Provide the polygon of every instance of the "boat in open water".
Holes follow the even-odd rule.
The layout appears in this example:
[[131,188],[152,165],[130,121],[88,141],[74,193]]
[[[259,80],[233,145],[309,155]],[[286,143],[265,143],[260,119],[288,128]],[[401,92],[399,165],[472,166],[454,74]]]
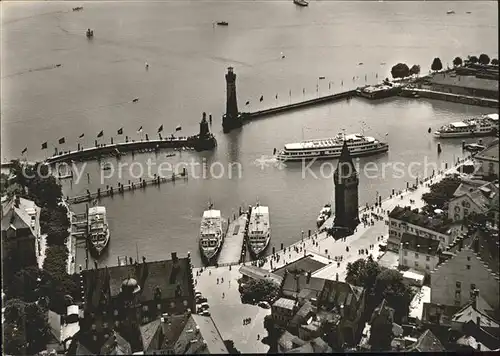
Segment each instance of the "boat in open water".
[[110,233],[106,215],[106,208],[102,206],[95,206],[88,209],[88,237],[91,250],[98,256],[100,256],[109,243],[110,237]]
[[499,115],[495,113],[493,114],[483,115],[479,117],[466,119],[462,121],[453,122],[443,126],[434,133],[435,136],[441,138],[459,138],[475,136],[497,136],[499,129]]
[[295,0],[292,2],[297,5],[303,7],[307,7],[309,5],[308,1],[304,0]]
[[268,246],[271,238],[270,216],[268,207],[258,204],[255,206],[250,208],[250,215],[247,234],[247,242],[250,253],[254,258],[259,258],[264,252]]
[[204,211],[201,223],[199,242],[200,252],[205,263],[209,264],[214,263],[222,247],[224,240],[224,222],[222,218],[220,210],[215,210],[211,204],[208,210]]
[[388,151],[389,147],[388,143],[381,142],[373,137],[367,136],[360,134],[353,134],[347,135],[339,133],[336,137],[330,138],[308,140],[295,143],[290,143],[285,145],[283,150],[279,152],[276,158],[280,161],[296,161],[318,159],[334,159],[339,157],[341,153],[344,141],[346,141],[352,157],[372,155]]

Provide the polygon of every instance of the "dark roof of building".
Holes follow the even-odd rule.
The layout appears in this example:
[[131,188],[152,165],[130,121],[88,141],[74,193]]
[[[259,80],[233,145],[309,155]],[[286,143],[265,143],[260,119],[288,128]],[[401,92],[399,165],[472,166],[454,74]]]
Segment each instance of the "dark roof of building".
[[106,341],[102,347],[99,354],[104,355],[128,355],[132,354],[132,349],[129,343],[121,336],[118,333],[114,332]]
[[150,349],[154,350],[158,349],[158,345],[152,345],[152,342],[156,334],[161,331],[161,319],[157,319],[145,324],[140,326],[140,332],[142,341],[143,349],[145,352]]
[[326,280],[322,279],[313,277],[309,277],[305,274],[288,273],[284,276],[284,280],[282,288],[282,292],[290,294],[294,297],[297,297],[302,290],[306,289],[314,291],[319,294],[323,289]]
[[178,258],[176,262],[170,260],[136,263],[128,265],[109,267],[84,271],[86,282],[86,299],[92,306],[96,307],[103,296],[107,291],[107,285],[109,285],[109,292],[111,297],[116,297],[121,293],[124,281],[130,284],[131,279],[136,280],[140,288],[139,295],[142,302],[154,300],[156,291],[161,295],[161,299],[171,299],[176,298],[177,291],[177,298],[192,298],[194,292],[190,281],[191,267],[189,258]]
[[482,151],[477,154],[474,158],[477,159],[490,160],[498,162],[499,160],[499,141],[500,140],[496,139]]
[[458,323],[465,324],[469,322],[477,323],[478,317],[480,322],[480,327],[493,328],[498,328],[500,327],[497,321],[490,317],[488,314],[472,301],[467,304],[452,317],[452,322]]
[[430,239],[408,233],[403,233],[401,240],[402,246],[403,249],[421,253],[434,256],[437,255],[439,247],[439,240]]
[[472,239],[470,247],[475,253],[482,261],[493,274],[497,277],[499,276],[500,261],[499,256],[499,241],[498,232],[495,233],[491,232],[485,232],[478,230],[474,235]]
[[409,207],[403,207],[397,206],[390,212],[389,217],[411,224],[426,228],[434,231],[442,233],[446,233],[451,227],[451,223],[445,221],[441,219],[430,217],[426,215],[419,212],[413,210]]
[[394,309],[388,305],[388,304],[385,298],[384,298],[380,304],[373,312],[371,317],[370,324],[372,324],[376,319],[380,317],[384,317],[388,320],[392,322],[394,314]]
[[306,344],[307,343],[303,340],[287,331],[285,331],[281,336],[278,341],[278,344],[286,351],[288,351],[292,349]]
[[430,330],[426,330],[418,339],[416,343],[410,346],[406,351],[415,352],[438,352],[445,351],[445,349],[441,343],[437,338]]
[[314,313],[316,309],[312,304],[311,302],[307,301],[300,307],[300,308],[297,312],[293,317],[291,321],[291,324],[298,325],[300,325],[306,321],[308,317],[309,317]]
[[331,347],[320,337],[318,337],[312,340],[311,340],[305,344],[294,349],[288,351],[288,353],[306,353],[304,354],[311,353],[330,353],[333,351]]
[[190,315],[184,314],[186,315],[173,315],[163,319],[163,322],[161,323],[163,339],[161,343],[160,349],[171,349],[176,345],[180,338],[187,324],[190,319]]
[[326,280],[325,283],[323,293],[321,297],[322,301],[338,306],[342,305],[347,306],[351,305],[351,303],[358,303],[361,301],[364,291],[363,287],[354,286],[347,283],[338,281]]
[[284,277],[285,273],[285,269],[291,272],[295,270],[312,273],[327,265],[321,262],[314,259],[310,256],[305,256],[278,269],[276,269],[273,273],[279,276]]

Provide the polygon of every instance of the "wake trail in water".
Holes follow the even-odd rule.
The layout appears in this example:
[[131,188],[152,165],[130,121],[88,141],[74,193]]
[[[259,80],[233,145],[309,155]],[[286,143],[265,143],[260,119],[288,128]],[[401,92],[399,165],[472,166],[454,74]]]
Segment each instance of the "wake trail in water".
[[71,11],[67,10],[58,10],[60,11],[55,11],[39,14],[34,15],[21,18],[15,19],[9,21],[5,21],[1,24],[6,25],[18,22],[35,18],[43,16],[51,15],[61,13],[67,13]]
[[2,79],[6,79],[11,77],[18,76],[29,73],[34,72],[50,70],[62,67],[62,65],[60,64],[56,64],[54,65],[49,65],[36,68],[34,68],[18,72],[2,77],[0,78]]

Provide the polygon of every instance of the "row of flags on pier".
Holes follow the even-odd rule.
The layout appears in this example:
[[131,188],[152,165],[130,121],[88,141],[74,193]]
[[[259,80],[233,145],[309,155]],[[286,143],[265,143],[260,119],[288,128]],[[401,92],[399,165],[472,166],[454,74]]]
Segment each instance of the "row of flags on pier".
[[[43,150],[48,148],[48,142],[46,141],[41,144],[41,149]],[[66,143],[66,141],[65,137],[61,137],[58,141],[58,144],[62,144],[61,145]],[[123,127],[122,127],[117,130],[117,135],[123,135],[124,131]],[[102,130],[97,134],[96,138],[100,138],[104,136],[104,131]],[[176,132],[181,131],[182,129],[181,125],[177,125],[175,129]],[[161,133],[164,129],[162,124],[158,129],[157,133]],[[139,126],[141,127],[137,130],[137,133],[142,133],[143,131],[143,126]],[[21,154],[23,155],[27,152],[28,148],[27,147],[22,150]],[[83,132],[82,134],[77,137],[80,139],[86,136]]]

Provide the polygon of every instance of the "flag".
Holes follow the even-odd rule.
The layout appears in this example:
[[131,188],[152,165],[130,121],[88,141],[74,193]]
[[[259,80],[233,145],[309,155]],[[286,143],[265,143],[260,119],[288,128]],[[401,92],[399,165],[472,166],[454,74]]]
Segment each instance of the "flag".
[[98,134],[97,136],[98,138],[103,136],[103,130],[101,130]]
[[289,96],[291,97],[291,89],[289,92]]
[[120,128],[117,132],[118,135],[122,135],[123,133],[123,128]]
[[82,133],[79,137],[79,138],[83,138],[84,137],[84,133]]
[[138,130],[137,132],[140,133],[142,133],[143,129],[142,125]]
[[49,143],[45,142],[41,144],[43,145],[41,147],[42,151],[43,149],[47,149],[48,145],[48,144]]
[[22,151],[21,153],[22,155],[27,152],[28,148],[26,146]]
[[161,125],[158,129],[158,133],[162,132],[163,130],[163,125]]
[[65,138],[63,137],[59,139],[58,142],[60,144],[64,144],[65,142]]
[[176,131],[180,131],[182,129],[180,125],[179,124],[176,128]]

